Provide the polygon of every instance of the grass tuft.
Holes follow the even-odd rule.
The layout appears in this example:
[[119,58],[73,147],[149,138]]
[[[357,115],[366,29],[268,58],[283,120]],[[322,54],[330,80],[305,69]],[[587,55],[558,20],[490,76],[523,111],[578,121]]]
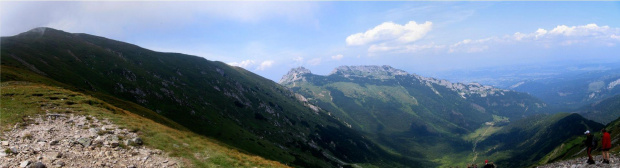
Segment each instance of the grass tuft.
[[33,138],[32,134],[28,133],[24,135],[23,138],[26,139],[31,140]]

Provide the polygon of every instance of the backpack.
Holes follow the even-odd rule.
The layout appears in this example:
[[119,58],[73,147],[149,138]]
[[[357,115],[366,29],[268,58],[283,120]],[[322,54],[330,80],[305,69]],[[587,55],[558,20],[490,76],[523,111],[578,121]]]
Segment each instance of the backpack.
[[598,143],[597,144],[598,141],[596,137],[593,137],[592,141],[592,145],[591,143],[593,149],[596,148]]

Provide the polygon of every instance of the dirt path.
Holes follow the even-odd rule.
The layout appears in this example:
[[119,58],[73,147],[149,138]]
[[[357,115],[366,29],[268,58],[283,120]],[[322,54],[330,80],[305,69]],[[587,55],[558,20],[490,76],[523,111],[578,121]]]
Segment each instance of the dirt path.
[[472,158],[472,163],[475,163],[475,161],[477,158],[478,153],[476,151],[477,144],[486,134],[489,129],[493,127],[492,124],[491,126],[487,128],[483,134],[477,139],[475,140],[473,145],[472,152],[474,155],[473,160]]

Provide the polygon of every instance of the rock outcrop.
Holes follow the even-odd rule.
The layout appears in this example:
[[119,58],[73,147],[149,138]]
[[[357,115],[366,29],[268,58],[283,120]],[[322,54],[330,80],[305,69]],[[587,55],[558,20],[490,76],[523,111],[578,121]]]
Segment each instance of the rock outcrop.
[[600,155],[593,156],[596,163],[591,165],[586,163],[586,162],[588,158],[586,157],[582,157],[574,159],[556,162],[540,166],[537,166],[537,168],[616,168],[620,167],[620,158],[613,154],[610,154],[610,164],[606,164],[602,163],[602,156]]
[[152,149],[142,146],[143,141],[138,137],[138,133],[126,129],[120,128],[106,120],[100,120],[91,116],[49,114],[45,116],[34,117],[26,119],[27,123],[16,124],[13,129],[2,134],[0,146],[0,168],[11,167],[124,167],[179,167],[178,159],[168,157],[160,150]]
[[299,68],[294,68],[290,70],[287,74],[283,76],[279,82],[281,84],[287,84],[296,81],[303,80],[301,81],[305,80],[304,75],[307,74],[311,74],[311,71],[303,67],[297,67]]
[[394,79],[398,75],[408,75],[407,71],[399,70],[387,65],[381,66],[341,66],[332,71],[329,75],[337,75],[342,76],[347,78],[352,77],[356,77],[376,79]]

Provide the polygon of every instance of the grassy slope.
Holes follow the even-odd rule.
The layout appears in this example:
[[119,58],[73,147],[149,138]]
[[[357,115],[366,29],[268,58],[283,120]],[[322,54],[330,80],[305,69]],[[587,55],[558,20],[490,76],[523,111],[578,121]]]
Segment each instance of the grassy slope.
[[26,81],[36,83],[44,84],[50,86],[56,86],[64,88],[71,90],[78,91],[91,95],[96,95],[99,99],[104,101],[110,104],[124,109],[136,114],[154,121],[172,128],[182,130],[188,130],[188,129],[175,122],[156,113],[151,110],[129,101],[125,101],[115,97],[100,93],[81,89],[68,85],[40,75],[24,69],[8,66],[0,66],[1,73],[1,77],[0,81]]
[[[22,118],[27,116],[44,115],[47,109],[51,113],[86,115],[94,116],[98,118],[106,118],[118,125],[138,132],[145,142],[146,146],[163,150],[171,156],[181,158],[184,167],[265,167],[288,167],[280,163],[244,153],[209,138],[191,132],[175,123],[171,122],[168,124],[177,125],[175,129],[110,104],[90,96],[60,88],[36,83],[11,81],[0,83],[1,101],[0,124],[1,132],[6,131],[18,123],[23,123]],[[3,68],[3,74],[8,70]]]

